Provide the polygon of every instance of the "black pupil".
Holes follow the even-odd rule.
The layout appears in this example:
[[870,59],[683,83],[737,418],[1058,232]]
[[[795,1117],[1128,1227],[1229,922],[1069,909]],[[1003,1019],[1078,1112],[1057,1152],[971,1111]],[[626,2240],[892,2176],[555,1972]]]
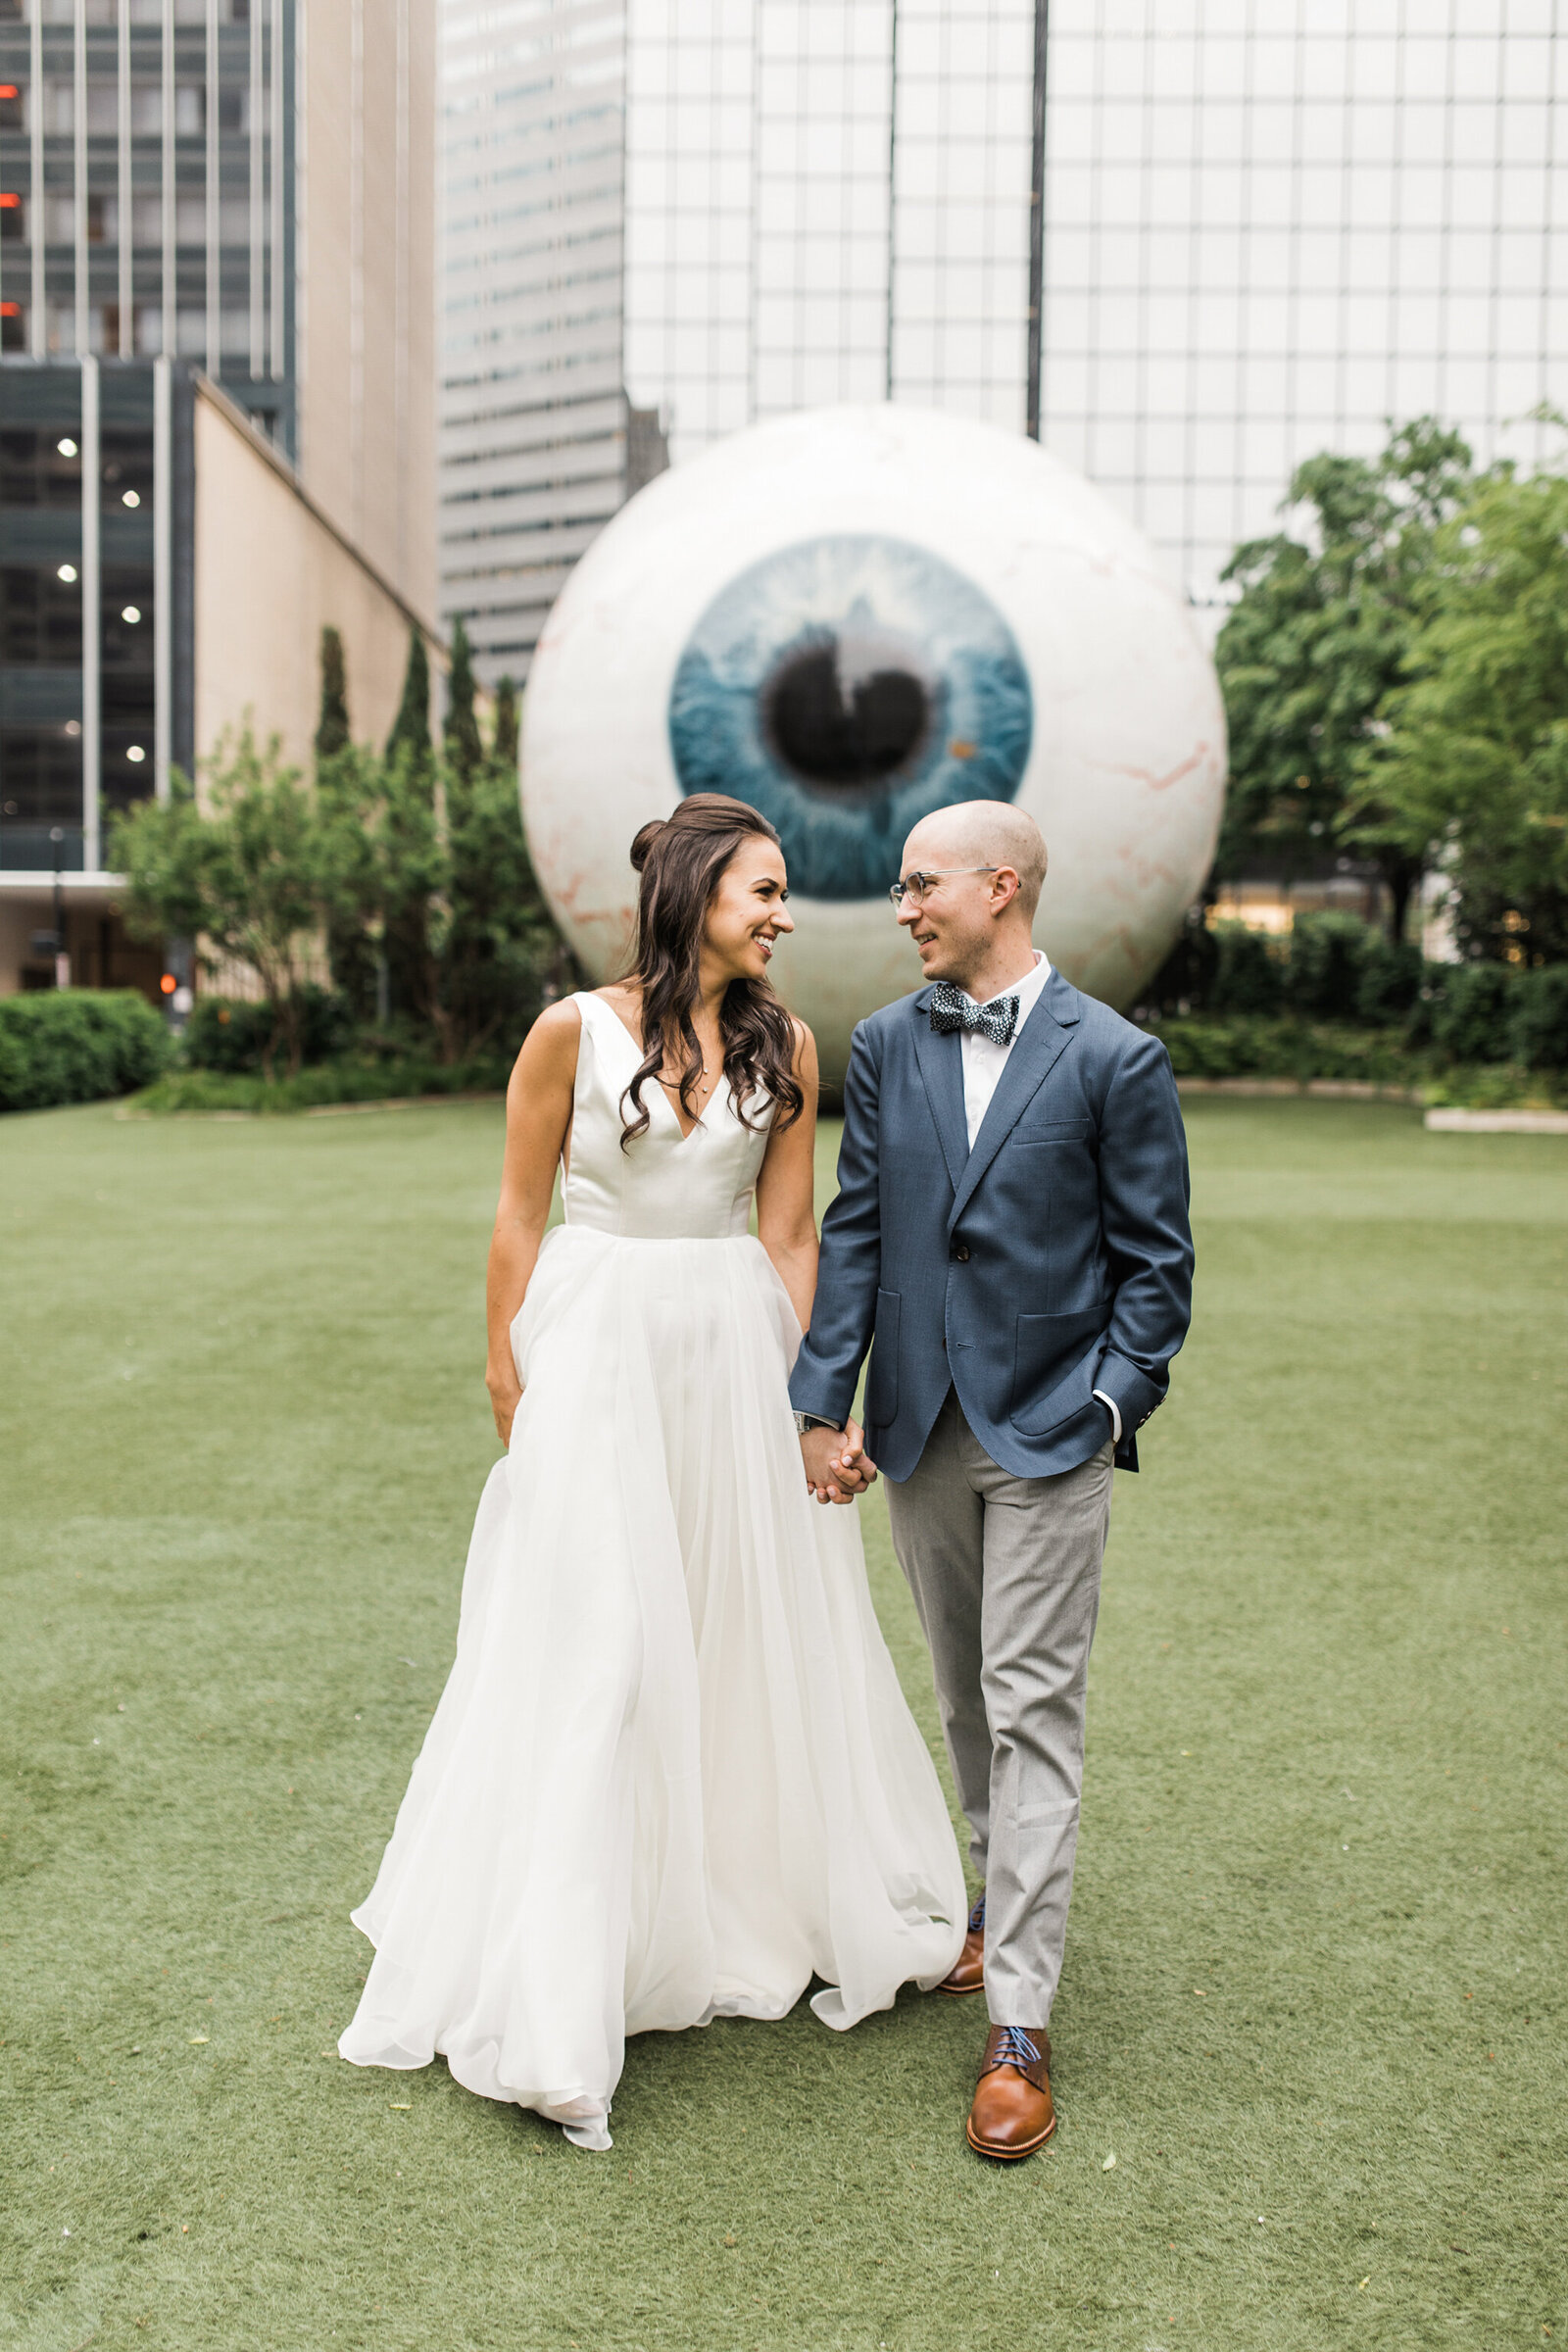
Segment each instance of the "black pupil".
[[764,718],[768,734],[782,759],[804,781],[831,787],[872,784],[894,772],[920,744],[929,720],[929,697],[925,683],[908,671],[895,667],[877,669],[855,684],[847,700],[841,687],[836,648],[830,643],[804,649],[786,659],[770,681],[764,695]]

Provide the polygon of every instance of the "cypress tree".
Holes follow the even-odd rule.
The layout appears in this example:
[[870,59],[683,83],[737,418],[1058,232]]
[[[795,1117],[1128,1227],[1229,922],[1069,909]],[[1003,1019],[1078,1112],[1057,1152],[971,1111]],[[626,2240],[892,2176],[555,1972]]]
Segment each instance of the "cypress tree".
[[346,748],[351,740],[351,726],[347,702],[345,658],[341,636],[335,627],[327,625],[321,629],[319,655],[321,680],[318,723],[315,738],[315,751],[318,761],[329,759]]
[[494,750],[493,756],[497,764],[514,771],[518,763],[519,742],[519,716],[517,692],[514,679],[505,675],[499,682],[496,693]]
[[482,762],[483,753],[474,706],[475,686],[469,646],[462,616],[454,622],[446,713],[443,725],[444,746],[452,767],[465,777],[472,774]]
[[408,752],[418,764],[428,760],[431,749],[429,718],[429,668],[423,638],[416,625],[411,629],[410,649],[400,706],[387,742],[386,757],[394,760],[400,752]]

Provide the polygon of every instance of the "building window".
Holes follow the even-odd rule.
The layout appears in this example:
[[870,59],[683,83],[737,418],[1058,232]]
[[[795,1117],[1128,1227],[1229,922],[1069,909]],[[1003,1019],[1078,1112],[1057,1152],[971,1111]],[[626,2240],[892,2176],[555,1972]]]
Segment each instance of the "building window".
[[0,868],[79,871],[83,865],[81,733],[79,720],[42,726],[0,728]]
[[152,438],[148,431],[105,427],[101,434],[101,511],[106,518],[113,514],[152,513],[154,463]]
[[[7,667],[36,668],[45,667],[80,669],[82,655],[80,592],[74,566],[5,564],[0,572],[0,658]],[[74,571],[70,581],[58,577],[62,567]]]
[[41,507],[69,511],[80,508],[80,457],[76,430],[54,425],[46,428],[7,427],[0,431],[0,511]]

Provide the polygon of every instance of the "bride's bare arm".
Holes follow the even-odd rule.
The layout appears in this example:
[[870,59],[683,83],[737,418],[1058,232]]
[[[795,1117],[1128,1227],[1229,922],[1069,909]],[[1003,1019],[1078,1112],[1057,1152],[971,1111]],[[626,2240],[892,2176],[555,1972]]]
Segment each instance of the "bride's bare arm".
[[521,1392],[511,1348],[510,1328],[523,1301],[549,1217],[556,1173],[570,1121],[581,1023],[579,1008],[569,1002],[550,1007],[534,1023],[516,1059],[508,1089],[506,1145],[501,1189],[487,1266],[488,1351],[486,1378],[500,1442],[507,1444]]
[[[803,1333],[809,1327],[816,1284],[818,1242],[814,1213],[814,1154],[818,1071],[814,1041],[808,1029],[799,1022],[794,1073],[805,1094],[807,1107],[799,1120],[771,1135],[757,1187],[758,1234],[785,1287]],[[876,1477],[858,1425],[851,1421],[842,1435],[813,1430],[803,1443],[808,1484],[820,1501],[848,1502]]]
[[774,1126],[758,1179],[756,1200],[760,1239],[786,1289],[803,1332],[808,1327],[815,1290],[818,1243],[814,1212],[814,1156],[818,1073],[814,1041],[809,1030],[798,1022],[793,1073],[806,1098],[803,1114],[787,1127]]

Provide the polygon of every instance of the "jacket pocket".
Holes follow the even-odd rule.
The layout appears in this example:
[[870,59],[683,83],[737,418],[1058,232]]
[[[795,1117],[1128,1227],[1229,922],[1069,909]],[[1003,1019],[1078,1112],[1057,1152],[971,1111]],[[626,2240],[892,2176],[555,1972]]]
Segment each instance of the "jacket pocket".
[[1105,1328],[1111,1311],[1109,1300],[1072,1313],[1017,1316],[1015,1328],[1015,1358],[1010,1419],[1023,1435],[1044,1435],[1080,1410],[1090,1398],[1098,1354],[1092,1344]]
[[876,1298],[873,1344],[867,1378],[865,1406],[866,1420],[880,1428],[888,1427],[897,1418],[899,1391],[899,1346],[902,1304],[901,1294],[879,1289]]
[[1086,1117],[1073,1120],[1041,1122],[1031,1127],[1015,1131],[1008,1148],[1015,1150],[1048,1145],[1087,1141],[1092,1133],[1090,1121]]

